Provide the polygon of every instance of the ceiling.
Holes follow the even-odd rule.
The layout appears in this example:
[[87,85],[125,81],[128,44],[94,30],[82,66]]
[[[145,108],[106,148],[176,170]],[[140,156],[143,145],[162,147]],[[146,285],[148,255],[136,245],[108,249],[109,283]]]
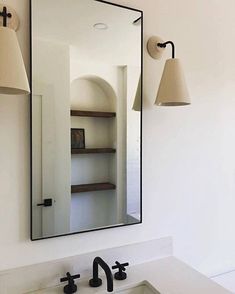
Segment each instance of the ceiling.
[[[46,41],[66,44],[70,46],[71,58],[80,61],[86,61],[99,63],[103,63],[111,65],[128,65],[140,66],[141,56],[141,21],[134,25],[133,22],[141,16],[140,12],[115,6],[92,0],[32,0],[32,25],[33,38]],[[105,30],[98,30],[93,27],[97,23],[104,23],[109,27]]]

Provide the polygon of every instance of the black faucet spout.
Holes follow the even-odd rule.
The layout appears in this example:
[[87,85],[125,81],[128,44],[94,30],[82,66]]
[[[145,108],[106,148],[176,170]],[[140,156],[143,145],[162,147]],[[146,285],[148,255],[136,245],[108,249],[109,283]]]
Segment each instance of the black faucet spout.
[[98,266],[100,265],[101,267],[104,271],[106,275],[107,283],[107,291],[109,292],[113,292],[113,276],[110,268],[106,262],[101,258],[100,257],[96,257],[93,262],[93,278],[89,281],[89,285],[92,287],[98,287],[102,285],[102,280],[99,278],[98,273]]

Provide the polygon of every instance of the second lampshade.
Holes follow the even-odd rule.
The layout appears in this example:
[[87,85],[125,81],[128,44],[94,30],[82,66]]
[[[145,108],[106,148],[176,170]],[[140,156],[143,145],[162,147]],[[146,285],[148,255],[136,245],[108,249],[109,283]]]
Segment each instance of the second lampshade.
[[190,103],[189,93],[187,87],[182,67],[179,59],[173,58],[166,61],[163,73],[158,91],[156,100],[155,104],[161,106],[178,106],[189,105]]
[[166,61],[163,73],[159,87],[155,104],[161,106],[180,106],[187,105],[191,104],[189,94],[182,67],[179,59],[175,57],[175,47],[172,41],[163,42],[159,37],[151,37],[148,42],[147,48],[149,53],[152,58],[156,59],[160,59],[163,51],[169,43],[172,47],[172,58]]

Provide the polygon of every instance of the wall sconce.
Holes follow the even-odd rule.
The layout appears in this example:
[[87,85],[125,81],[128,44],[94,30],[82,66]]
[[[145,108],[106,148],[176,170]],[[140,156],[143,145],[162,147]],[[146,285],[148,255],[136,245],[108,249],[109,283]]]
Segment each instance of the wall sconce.
[[[13,95],[28,94],[30,93],[30,89],[22,55],[15,31],[16,31],[19,25],[19,21],[18,17],[16,13],[13,9],[2,4],[0,4],[0,19],[2,16],[1,24],[4,25],[0,27],[0,40],[1,44],[0,57],[0,94],[9,94]],[[7,23],[9,19],[9,24]]]
[[171,41],[164,42],[158,37],[153,36],[148,40],[147,47],[149,53],[152,58],[156,59],[160,59],[164,50],[168,44],[172,46],[172,58],[166,61],[163,73],[158,91],[156,100],[154,104],[161,106],[180,106],[187,105],[191,104],[190,98],[185,79],[182,67],[179,59],[175,57],[175,47],[173,42]]

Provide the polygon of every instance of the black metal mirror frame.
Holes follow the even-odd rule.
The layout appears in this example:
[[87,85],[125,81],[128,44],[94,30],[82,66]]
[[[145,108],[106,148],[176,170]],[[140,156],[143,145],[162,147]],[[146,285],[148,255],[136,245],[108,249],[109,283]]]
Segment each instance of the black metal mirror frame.
[[[112,226],[81,231],[69,233],[58,235],[50,236],[39,238],[33,238],[33,212],[32,208],[33,200],[32,190],[33,184],[32,172],[33,168],[32,163],[32,91],[30,97],[30,237],[31,241],[36,241],[40,240],[53,238],[66,236],[97,231],[129,226],[140,224],[142,224],[143,220],[142,197],[142,138],[143,112],[142,113],[143,106],[143,47],[144,43],[143,38],[143,11],[138,9],[133,8],[117,4],[106,1],[98,0],[93,0],[95,1],[103,3],[108,5],[112,5],[117,7],[134,11],[141,13],[141,100],[140,123],[140,221],[130,224],[116,225]],[[30,88],[32,89],[33,84],[32,83],[32,74],[33,70],[32,55],[32,42],[33,38],[32,33],[32,21],[33,23],[32,14],[32,0],[30,0]]]

